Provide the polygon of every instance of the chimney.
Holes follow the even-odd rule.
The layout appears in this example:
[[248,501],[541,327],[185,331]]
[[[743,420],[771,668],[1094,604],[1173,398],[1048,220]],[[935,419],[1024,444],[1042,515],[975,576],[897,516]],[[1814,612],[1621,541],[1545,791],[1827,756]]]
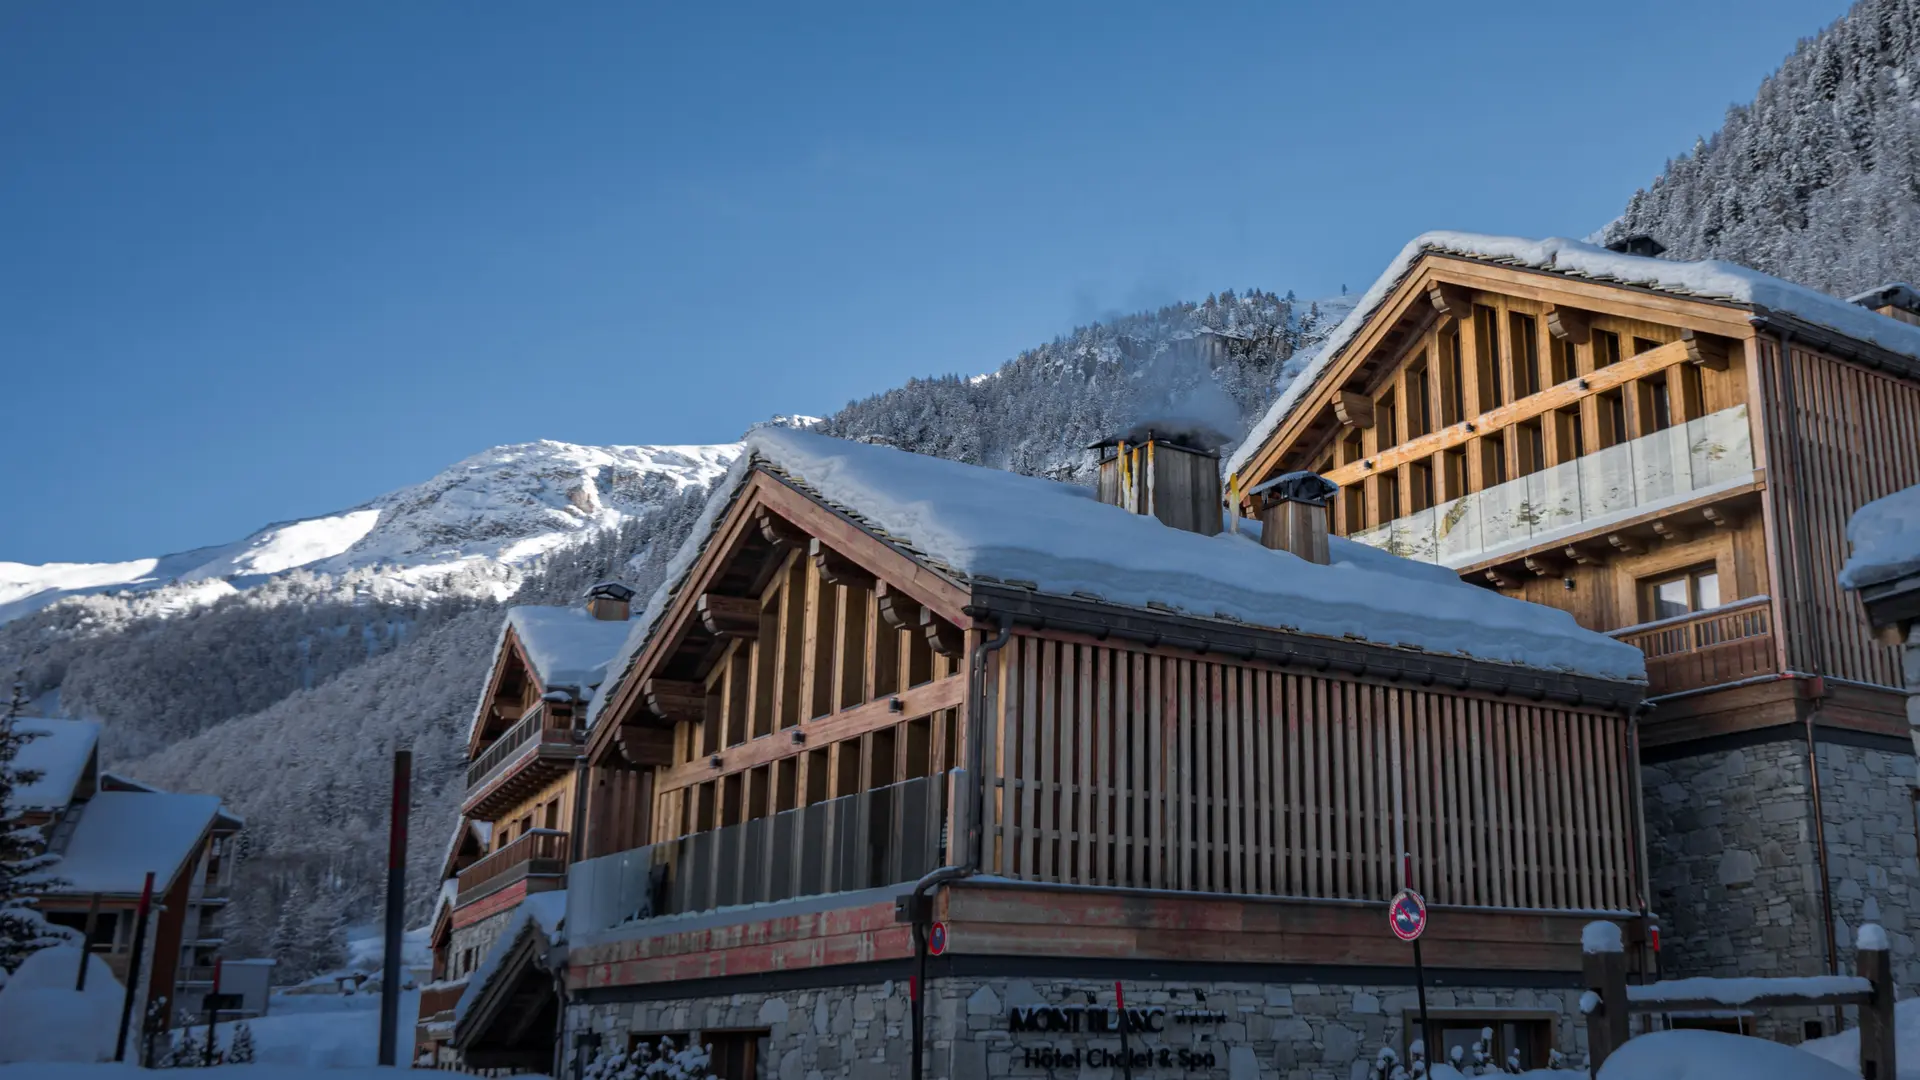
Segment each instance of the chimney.
[[616,582],[604,582],[591,587],[585,594],[587,611],[596,619],[606,621],[626,621],[630,614],[630,602],[635,594],[634,590]]
[[1167,436],[1148,430],[1096,443],[1087,448],[1099,452],[1098,496],[1101,502],[1155,518],[1168,526],[1209,536],[1221,532],[1222,500],[1218,452],[1200,448],[1194,440],[1179,434]]
[[1328,506],[1339,486],[1315,473],[1301,471],[1284,474],[1251,490],[1262,527],[1262,544],[1268,548],[1287,551],[1305,560],[1324,565],[1329,563]]
[[1629,235],[1607,244],[1607,249],[1619,253],[1643,257],[1657,257],[1666,251],[1666,246],[1650,235],[1642,233]]
[[1912,286],[1902,283],[1889,283],[1851,298],[1851,302],[1869,308],[1877,313],[1911,325],[1920,325],[1920,292]]

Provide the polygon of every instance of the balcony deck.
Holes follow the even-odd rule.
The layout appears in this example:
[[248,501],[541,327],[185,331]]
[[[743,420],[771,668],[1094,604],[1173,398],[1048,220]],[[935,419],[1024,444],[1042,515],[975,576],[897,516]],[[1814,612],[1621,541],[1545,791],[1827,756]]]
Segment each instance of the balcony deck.
[[532,829],[506,846],[483,857],[458,874],[456,906],[465,906],[517,883],[538,879],[556,887],[562,883],[567,872],[569,849],[569,834],[560,830]]
[[556,718],[542,705],[531,710],[502,735],[489,743],[467,768],[467,794],[462,807],[463,814],[486,821],[569,770],[583,751],[582,738],[573,728],[571,718]]
[[1650,698],[1710,687],[1775,673],[1778,667],[1771,622],[1771,598],[1762,595],[1712,609],[1610,632],[1612,637],[1639,648],[1646,654]]

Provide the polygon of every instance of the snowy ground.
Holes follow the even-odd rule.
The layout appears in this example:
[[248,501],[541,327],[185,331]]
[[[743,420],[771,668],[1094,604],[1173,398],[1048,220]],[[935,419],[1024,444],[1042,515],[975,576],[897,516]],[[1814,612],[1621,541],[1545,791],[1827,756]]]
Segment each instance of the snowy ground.
[[[254,1037],[256,1059],[258,1063],[329,1069],[374,1066],[377,1060],[380,1013],[379,994],[301,994],[273,996],[266,1016],[247,1022]],[[402,1058],[410,1057],[419,1004],[418,991],[404,992],[401,999],[399,1053]],[[222,1047],[230,1045],[233,1024],[218,1024],[218,1041]],[[204,1039],[204,1028],[195,1028],[196,1035]]]
[[[257,1063],[252,1065],[170,1070],[167,1075],[175,1080],[397,1080],[404,1067],[388,1068],[367,1066],[339,1069],[304,1067]],[[23,1064],[0,1066],[0,1080],[139,1080],[152,1074],[131,1065]]]

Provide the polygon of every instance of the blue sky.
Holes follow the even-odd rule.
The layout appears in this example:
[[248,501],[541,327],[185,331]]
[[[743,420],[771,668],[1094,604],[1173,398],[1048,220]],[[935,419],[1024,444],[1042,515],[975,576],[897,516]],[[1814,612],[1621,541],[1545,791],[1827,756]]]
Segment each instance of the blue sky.
[[0,561],[106,560],[234,540],[265,522],[332,511],[425,477],[488,445],[541,438],[590,443],[724,442],[772,412],[823,413],[916,375],[979,371],[1100,314],[1253,286],[1310,297],[1365,287],[1406,240],[1428,227],[1581,236],[1601,225],[1807,37],[1844,12],[1844,0],[1577,4],[964,5],[850,8],[421,3],[6,4],[0,13]]

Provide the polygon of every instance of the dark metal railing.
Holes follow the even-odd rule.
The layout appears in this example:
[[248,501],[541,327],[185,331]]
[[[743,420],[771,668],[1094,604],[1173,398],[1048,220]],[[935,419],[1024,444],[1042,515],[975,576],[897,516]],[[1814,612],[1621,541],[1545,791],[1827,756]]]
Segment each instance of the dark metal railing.
[[574,864],[569,870],[568,925],[574,933],[593,933],[652,917],[866,889],[913,881],[944,862],[943,836],[948,773],[909,781]]

